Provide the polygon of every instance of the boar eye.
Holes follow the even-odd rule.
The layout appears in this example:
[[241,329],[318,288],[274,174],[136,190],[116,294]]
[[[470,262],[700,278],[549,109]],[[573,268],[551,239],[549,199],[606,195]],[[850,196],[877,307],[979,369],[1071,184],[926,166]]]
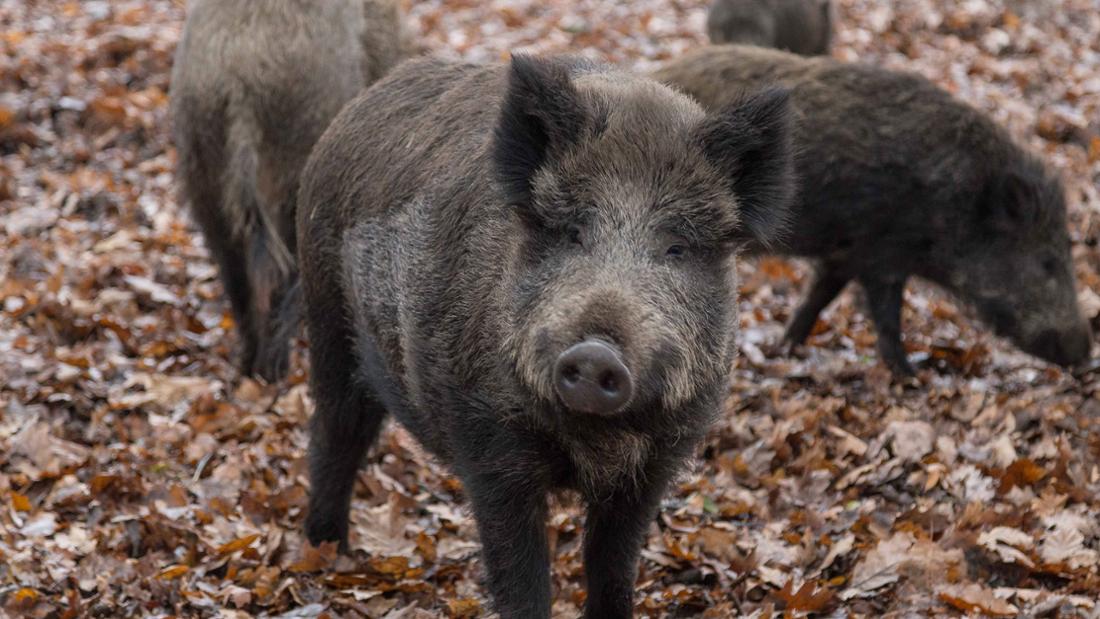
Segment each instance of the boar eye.
[[681,258],[687,253],[687,249],[685,245],[677,243],[678,244],[672,244],[668,246],[665,252],[665,256],[669,258]]
[[580,226],[571,223],[567,228],[567,233],[570,243],[583,247],[584,246],[583,231]]

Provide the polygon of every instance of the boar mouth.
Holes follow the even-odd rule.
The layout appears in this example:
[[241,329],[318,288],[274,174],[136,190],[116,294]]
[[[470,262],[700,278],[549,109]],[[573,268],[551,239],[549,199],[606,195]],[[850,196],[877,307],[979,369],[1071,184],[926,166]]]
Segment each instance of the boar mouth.
[[1072,326],[1068,328],[1046,328],[1035,334],[1026,334],[1010,308],[1005,303],[994,301],[986,301],[979,306],[979,312],[985,322],[990,325],[997,334],[1009,338],[1024,352],[1049,362],[1066,367],[1072,366],[1087,360],[1091,347],[1091,333],[1088,327]]

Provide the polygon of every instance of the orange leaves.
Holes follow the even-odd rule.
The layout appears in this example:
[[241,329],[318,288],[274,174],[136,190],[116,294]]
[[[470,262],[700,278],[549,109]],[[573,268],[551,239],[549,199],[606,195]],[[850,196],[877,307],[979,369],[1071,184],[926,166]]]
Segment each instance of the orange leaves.
[[392,556],[394,557],[373,558],[368,561],[369,568],[378,574],[396,579],[407,578],[413,577],[421,571],[410,568],[409,559],[403,556]]
[[16,609],[28,609],[34,606],[40,596],[39,592],[32,588],[24,587],[19,589],[12,594],[9,604]]
[[101,474],[93,477],[89,483],[89,488],[93,494],[97,495],[102,493],[119,480],[119,476],[115,475],[105,475]]
[[118,97],[101,97],[90,102],[88,108],[91,120],[100,130],[111,127],[124,125],[128,117],[124,100]]
[[326,542],[316,546],[305,544],[302,547],[300,557],[297,561],[289,566],[288,570],[295,573],[317,572],[325,569],[331,565],[335,560],[337,556],[337,544],[334,542]]
[[790,262],[784,260],[773,258],[763,258],[758,263],[759,270],[769,278],[775,280],[784,280],[792,282],[796,282],[800,280],[798,273],[792,266]]
[[172,580],[180,578],[189,572],[190,568],[185,565],[177,565],[179,564],[166,567],[157,574],[157,578],[161,580]]
[[821,612],[827,610],[835,599],[834,592],[823,586],[819,587],[815,582],[805,581],[797,590],[793,590],[794,580],[788,580],[784,587],[773,594],[781,604],[782,609],[792,613],[808,613]]
[[15,511],[24,512],[30,511],[32,508],[31,502],[27,496],[13,491],[11,494],[11,503],[12,507]]
[[464,619],[477,617],[481,615],[481,605],[476,599],[468,598],[461,598],[463,599],[448,600],[447,605],[447,612],[450,617]]
[[[372,450],[355,487],[350,556],[338,556],[333,545],[310,548],[301,534],[307,501],[308,388],[241,380],[231,365],[237,339],[218,275],[184,205],[177,203],[168,107],[169,71],[185,3],[177,0],[0,2],[0,338],[0,538],[0,562],[15,576],[0,615],[80,617],[140,603],[138,614],[275,616],[318,603],[331,616],[478,617],[486,614],[478,538],[460,482],[391,429]],[[638,616],[799,616],[844,611],[903,615],[917,607],[934,614],[1024,615],[1053,600],[1087,615],[1100,594],[1099,521],[1100,375],[1094,367],[1073,377],[1015,351],[946,297],[917,282],[906,293],[906,345],[922,369],[919,388],[882,381],[871,327],[858,294],[843,293],[815,325],[811,342],[790,356],[767,349],[795,308],[809,269],[795,261],[765,259],[741,266],[742,321],[761,354],[736,365],[727,409],[709,434],[690,470],[662,503],[661,522],[647,538],[637,584]],[[1069,0],[1007,12],[999,0],[882,2],[836,1],[843,32],[835,55],[923,73],[980,107],[1037,150],[1052,172],[1065,179],[1082,308],[1090,320],[1099,314],[1100,146],[1100,69],[1084,63],[1100,38],[1093,0]],[[416,0],[410,20],[428,48],[480,62],[506,58],[512,48],[578,51],[642,70],[703,43],[706,0],[607,2]],[[577,617],[584,602],[583,509],[567,499],[552,510],[553,578],[559,615]]]
[[251,534],[228,542],[218,547],[216,551],[217,555],[224,555],[243,550],[251,546],[255,541],[261,537],[260,534]]
[[999,493],[1003,495],[1015,487],[1029,487],[1046,477],[1047,471],[1033,461],[1027,458],[1015,459],[1000,478]]

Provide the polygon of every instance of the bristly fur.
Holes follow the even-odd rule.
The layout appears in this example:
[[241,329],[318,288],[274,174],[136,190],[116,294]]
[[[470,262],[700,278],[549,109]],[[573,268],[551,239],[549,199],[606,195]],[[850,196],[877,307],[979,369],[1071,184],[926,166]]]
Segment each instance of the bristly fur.
[[[426,59],[404,64],[346,106],[317,145],[304,172],[299,211],[299,245],[316,411],[311,422],[311,493],[306,532],[313,543],[335,539],[346,545],[349,502],[357,466],[389,413],[460,476],[476,517],[494,606],[504,618],[550,617],[550,583],[545,521],[548,492],[575,489],[587,502],[585,565],[589,580],[585,617],[629,618],[640,547],[668,483],[679,472],[723,402],[737,321],[734,261],[740,239],[774,230],[785,212],[789,166],[788,157],[785,106],[774,92],[710,118],[689,98],[650,80],[582,61],[517,56],[509,66],[478,66]],[[562,351],[591,337],[615,345],[636,386],[628,406],[611,416],[587,415],[568,410],[555,394],[552,369]],[[747,145],[743,158],[703,144]],[[740,210],[754,210],[745,228]]]
[[499,180],[505,191],[507,202],[519,205],[530,203],[532,178],[549,155],[548,148],[553,144],[564,150],[579,141],[585,122],[585,112],[580,106],[567,64],[539,62],[530,56],[516,55],[512,62],[507,96],[501,107],[500,119],[494,130],[493,158]]
[[700,139],[711,160],[727,162],[724,168],[734,170],[730,180],[739,204],[738,213],[746,233],[744,238],[757,240],[768,247],[785,236],[788,223],[787,211],[776,211],[773,205],[790,203],[795,189],[790,143],[791,123],[788,108],[789,93],[786,89],[771,87],[757,94],[744,97],[720,111],[701,132]]
[[808,56],[829,54],[832,36],[832,9],[830,0],[714,0],[709,12],[707,22],[707,32],[713,44],[744,44],[774,48]]
[[985,115],[917,75],[823,58],[808,58],[756,47],[728,45],[701,49],[674,60],[653,74],[655,78],[685,91],[709,109],[718,109],[743,92],[774,84],[789,89],[795,122],[793,130],[797,192],[787,241],[766,250],[815,259],[818,273],[788,327],[786,341],[796,345],[808,337],[820,313],[851,279],[862,284],[877,332],[881,358],[901,377],[913,373],[901,341],[902,295],[907,277],[918,276],[941,285],[973,307],[984,321],[1028,352],[1056,363],[1072,364],[1088,358],[1091,334],[1078,306],[1061,183],[1046,167]]
[[299,309],[294,306],[296,281],[294,216],[299,175],[312,146],[344,103],[396,63],[408,51],[394,0],[343,0],[321,3],[304,0],[195,0],[189,4],[188,16],[173,68],[171,102],[175,141],[179,155],[180,197],[189,204],[218,266],[241,338],[240,367],[243,373],[258,375],[270,381],[280,379],[288,368],[289,341],[299,327]]

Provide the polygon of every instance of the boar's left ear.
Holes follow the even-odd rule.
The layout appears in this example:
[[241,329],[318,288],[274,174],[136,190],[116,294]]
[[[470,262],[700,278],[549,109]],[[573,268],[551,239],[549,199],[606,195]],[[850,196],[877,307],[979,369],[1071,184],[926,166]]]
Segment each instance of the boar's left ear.
[[525,55],[513,55],[508,86],[494,134],[492,157],[498,178],[506,194],[506,199],[513,204],[529,204],[533,177],[551,153],[559,152],[578,140],[584,126],[585,114],[567,66],[561,63]]
[[765,245],[770,245],[780,240],[787,227],[791,200],[795,191],[788,89],[771,88],[731,105],[705,118],[698,135],[708,159],[730,179],[730,185],[739,205],[740,229],[738,236],[745,240],[754,240]]

